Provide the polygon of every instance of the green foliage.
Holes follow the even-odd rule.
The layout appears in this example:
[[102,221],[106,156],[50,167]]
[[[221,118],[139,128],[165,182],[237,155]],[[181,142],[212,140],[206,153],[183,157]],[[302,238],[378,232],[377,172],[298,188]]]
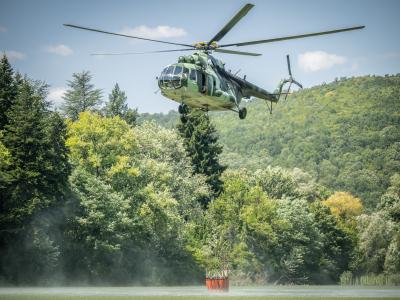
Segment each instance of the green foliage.
[[[222,148],[218,143],[218,138],[215,127],[211,123],[207,114],[200,110],[192,110],[187,117],[187,122],[178,125],[178,130],[184,141],[185,148],[190,158],[196,174],[204,174],[207,178],[207,182],[210,186],[215,196],[218,196],[222,189],[223,182],[221,181],[220,177],[225,168],[224,166],[219,163],[219,156],[222,152]],[[204,199],[202,202],[203,206],[206,206],[210,199]]]
[[74,165],[83,167],[86,171],[97,176],[117,176],[120,171],[125,171],[125,174],[132,174],[134,177],[137,172],[135,168],[130,166],[133,158],[128,155],[135,150],[136,144],[136,137],[126,122],[119,117],[111,118],[102,118],[99,114],[88,112],[82,112],[79,116],[79,122],[69,122],[69,137],[67,141],[67,145],[70,149],[71,153],[70,157],[71,161]]
[[377,275],[373,273],[356,277],[350,272],[346,270],[340,277],[340,285],[352,285],[375,286],[400,286],[400,275],[396,274],[397,275],[389,275],[381,274]]
[[2,143],[1,173],[2,177],[0,188],[0,246],[3,254],[0,260],[0,276],[7,282],[24,284],[46,282],[50,277],[52,273],[59,265],[59,241],[54,234],[49,234],[50,228],[46,212],[55,208],[64,201],[67,188],[67,179],[70,171],[65,144],[66,125],[61,117],[56,113],[48,111],[48,104],[45,100],[46,86],[41,83],[29,81],[28,79],[20,79],[17,96],[14,103],[7,112],[8,121],[3,132]]
[[331,213],[328,207],[317,201],[311,204],[311,211],[315,217],[315,225],[321,234],[322,252],[320,263],[321,267],[321,271],[315,279],[315,281],[321,283],[330,282],[335,283],[339,281],[339,275],[349,269],[351,260],[352,260],[356,244],[353,240],[351,235],[347,231],[343,229],[338,220]]
[[206,230],[197,232],[199,237],[193,251],[197,260],[209,270],[226,268],[233,271],[233,277],[245,282],[268,281],[283,283],[337,282],[340,273],[347,269],[350,261],[353,245],[347,233],[341,229],[336,219],[327,208],[317,201],[309,204],[302,194],[303,186],[294,179],[293,175],[282,170],[269,168],[255,173],[243,170],[225,172],[223,177],[224,189],[220,196],[211,203],[205,217]]
[[127,97],[124,91],[121,91],[117,82],[114,87],[109,96],[109,100],[106,104],[104,110],[105,116],[109,117],[113,117],[118,116],[125,120],[129,125],[135,125],[138,114],[137,109],[132,109],[128,108],[127,103]]
[[[78,252],[82,253],[80,262],[68,268],[69,275],[79,273],[82,264],[87,268],[84,273],[87,280],[94,281],[105,280],[109,282],[174,282],[181,274],[190,272],[186,279],[190,281],[199,272],[184,244],[187,237],[187,227],[202,215],[197,200],[206,196],[209,192],[203,177],[199,175],[193,175],[181,141],[176,133],[148,123],[132,128],[119,117],[106,118],[91,112],[80,113],[79,121],[69,123],[69,136],[67,144],[71,152],[71,160],[76,168],[70,180],[76,199],[70,203],[74,218],[69,224],[70,245],[67,251],[71,256]],[[114,269],[110,273],[110,263]]]
[[[125,94],[116,84],[101,115],[97,111],[101,92],[94,89],[89,72],[77,73],[69,84],[64,111],[69,117],[65,121],[58,113],[51,111],[46,100],[47,86],[14,73],[5,56],[0,63],[0,248],[0,281],[10,284],[98,283],[109,284],[171,284],[201,282],[205,271],[230,270],[230,278],[247,284],[268,282],[289,284],[322,283],[362,284],[398,284],[400,269],[400,242],[399,205],[400,201],[398,93],[399,76],[358,78],[337,81],[298,93],[266,120],[259,101],[249,101],[250,118],[239,123],[234,115],[217,113],[211,117],[220,130],[225,152],[219,144],[216,130],[207,114],[196,110],[191,112],[187,124],[178,124],[178,130],[164,128],[146,120],[153,116],[143,114],[136,125],[137,112],[127,107]],[[176,112],[153,117],[171,128]],[[219,161],[220,156],[231,166],[227,171]],[[375,212],[369,212],[381,198]]]
[[66,270],[70,275],[75,272],[82,274],[84,273],[82,269],[85,268],[91,279],[104,280],[110,280],[110,274],[116,275],[113,271],[110,271],[110,265],[114,265],[118,268],[117,264],[123,254],[121,250],[123,242],[131,237],[134,227],[134,222],[129,214],[130,208],[129,199],[125,199],[121,194],[113,190],[111,186],[104,183],[97,177],[84,171],[80,167],[74,170],[70,179],[72,191],[74,192],[76,203],[71,203],[74,205],[72,218],[69,222],[66,234],[70,241],[66,250],[66,255],[69,256],[68,260],[75,260],[74,265],[70,266],[66,266]]
[[48,111],[48,105],[44,100],[45,86],[32,83],[25,79],[14,104],[8,112],[10,122],[5,126],[3,142],[11,156],[11,161],[7,171],[10,181],[9,185],[2,191],[2,213],[1,218],[2,224],[22,224],[38,210],[48,207],[56,203],[60,197],[56,193],[62,194],[61,190],[65,187],[69,170],[67,159],[67,151],[64,145],[65,133],[65,126],[62,119],[56,114]]
[[3,54],[0,63],[0,130],[3,130],[5,125],[8,124],[8,118],[7,113],[8,111],[15,101],[17,93],[16,86],[16,81],[14,78],[14,73],[12,68],[5,54]]
[[9,180],[9,175],[7,172],[7,170],[11,162],[11,158],[9,150],[6,148],[2,141],[3,139],[3,135],[1,131],[0,132],[0,190],[4,188],[6,188],[5,187]]
[[378,203],[378,208],[386,212],[393,221],[400,223],[400,174],[397,173],[392,176],[390,181],[391,183],[385,194],[381,198],[379,205]]
[[69,88],[63,97],[64,98],[64,102],[62,106],[62,110],[66,116],[73,120],[77,119],[80,113],[89,110],[97,110],[99,105],[101,102],[101,89],[95,89],[93,84],[90,82],[92,78],[91,74],[87,70],[82,72],[73,74],[73,80],[67,82]]
[[[384,270],[386,256],[389,255],[389,260],[392,261],[393,249],[388,251],[389,246],[393,240],[396,243],[392,245],[399,250],[397,242],[398,236],[398,228],[396,231],[396,226],[394,222],[388,220],[382,212],[377,212],[370,215],[363,215],[358,218],[358,223],[360,235],[359,236],[359,244],[358,246],[361,258],[360,269],[367,273],[373,273],[378,274],[383,272]],[[385,265],[389,267],[389,263]]]

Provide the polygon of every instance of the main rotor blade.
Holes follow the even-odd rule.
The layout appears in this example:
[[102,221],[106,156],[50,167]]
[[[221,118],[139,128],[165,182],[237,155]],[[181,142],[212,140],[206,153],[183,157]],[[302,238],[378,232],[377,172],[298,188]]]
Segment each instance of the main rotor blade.
[[170,42],[158,40],[146,38],[134,36],[123,34],[105,31],[103,30],[85,27],[76,25],[68,24],[62,24],[65,26],[79,29],[91,31],[101,33],[112,35],[120,36],[130,38],[143,40],[161,43],[175,45],[190,47],[193,47],[193,45],[191,45],[179,43]]
[[192,51],[196,50],[192,48],[190,49],[180,49],[164,50],[156,51],[138,52],[134,52],[116,53],[92,53],[89,55],[94,56],[108,56],[127,55],[132,55],[141,54],[160,53],[168,52],[185,51]]
[[298,35],[282,37],[269,39],[253,41],[237,43],[227,44],[217,46],[219,47],[240,46],[244,46],[258,44],[275,42],[287,40],[303,38],[322,35],[331,34],[348,31],[357,30],[365,28],[365,26],[357,26],[355,27],[351,27],[347,28],[337,29],[327,31]]
[[291,68],[290,62],[290,58],[288,54],[286,56],[287,60],[287,64],[289,76],[292,77]]
[[252,56],[260,56],[263,54],[256,53],[246,52],[238,51],[223,49],[218,49],[218,48],[213,51],[217,52],[231,54],[243,55]]
[[235,26],[237,22],[247,14],[249,10],[253,8],[255,6],[252,4],[248,3],[219,31],[209,42],[208,45],[209,45],[214,41],[218,41],[224,37],[227,33],[228,32]]

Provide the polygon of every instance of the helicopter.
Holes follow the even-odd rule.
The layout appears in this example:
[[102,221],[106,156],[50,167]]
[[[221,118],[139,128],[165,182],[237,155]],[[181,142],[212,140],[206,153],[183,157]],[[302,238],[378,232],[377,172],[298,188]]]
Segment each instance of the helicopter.
[[166,66],[156,79],[162,95],[179,103],[178,111],[183,123],[187,123],[187,115],[192,107],[208,111],[222,111],[229,110],[238,113],[240,119],[245,119],[247,114],[246,107],[240,107],[242,99],[257,98],[262,99],[267,102],[270,113],[272,113],[272,104],[278,102],[282,96],[287,97],[291,92],[291,88],[293,84],[300,88],[304,88],[292,75],[289,55],[286,56],[289,77],[280,81],[274,92],[272,93],[246,80],[246,76],[240,77],[225,68],[225,63],[213,56],[213,52],[236,55],[255,56],[262,55],[258,53],[239,51],[225,48],[234,46],[238,47],[289,40],[362,29],[366,26],[356,26],[311,33],[244,42],[225,44],[220,45],[218,42],[253,8],[253,4],[248,3],[242,7],[218,33],[208,41],[198,42],[192,45],[188,44],[157,40],[148,38],[129,35],[70,24],[62,24],[68,27],[136,39],[185,47],[185,48],[144,52],[112,53],[95,53],[91,55],[121,55],[191,51],[195,51],[193,54],[179,57],[177,62]]

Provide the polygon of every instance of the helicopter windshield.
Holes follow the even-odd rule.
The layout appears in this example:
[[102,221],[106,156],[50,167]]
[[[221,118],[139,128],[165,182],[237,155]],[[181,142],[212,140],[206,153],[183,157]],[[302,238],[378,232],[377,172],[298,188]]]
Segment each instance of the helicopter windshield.
[[180,66],[176,66],[174,71],[174,75],[178,75],[182,73],[182,67]]
[[171,66],[164,68],[159,79],[159,87],[162,88],[172,88],[176,89],[181,87],[182,85],[181,79],[182,77],[182,73],[184,68],[181,66],[177,65],[175,66]]

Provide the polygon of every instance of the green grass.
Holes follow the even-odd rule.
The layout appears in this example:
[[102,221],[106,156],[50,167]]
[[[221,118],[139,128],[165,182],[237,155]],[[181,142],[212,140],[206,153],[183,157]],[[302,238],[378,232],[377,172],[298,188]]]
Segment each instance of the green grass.
[[[127,299],[142,300],[181,300],[185,299],[190,300],[206,300],[221,299],[221,295],[219,296],[105,296],[70,296],[65,296],[35,295],[0,295],[0,300],[70,300],[123,300]],[[314,300],[322,300],[326,299],[333,300],[369,300],[373,299],[398,300],[400,299],[400,297],[387,297],[383,298],[379,297],[331,297],[327,298],[326,296],[322,297],[306,297],[284,296],[248,296],[250,297],[242,296],[230,296],[227,298],[234,300],[244,299],[247,300],[305,300],[309,299]]]

